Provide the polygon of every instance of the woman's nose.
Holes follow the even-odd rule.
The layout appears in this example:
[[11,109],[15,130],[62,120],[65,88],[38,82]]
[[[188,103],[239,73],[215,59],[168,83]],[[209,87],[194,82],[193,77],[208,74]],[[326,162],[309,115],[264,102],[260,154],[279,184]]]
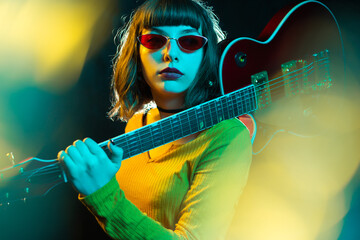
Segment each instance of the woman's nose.
[[177,43],[176,39],[170,38],[169,38],[167,42],[163,51],[164,61],[171,61],[178,60],[179,58],[179,54],[181,50],[180,49]]

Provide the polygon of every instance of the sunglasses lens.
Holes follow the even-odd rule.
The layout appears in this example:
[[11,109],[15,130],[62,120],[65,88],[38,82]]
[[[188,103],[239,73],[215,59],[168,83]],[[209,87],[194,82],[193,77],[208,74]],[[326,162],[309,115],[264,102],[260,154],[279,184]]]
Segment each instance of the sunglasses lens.
[[145,47],[149,49],[158,49],[162,47],[166,44],[167,40],[164,36],[156,34],[147,34],[139,37],[139,39],[142,45]]
[[[207,40],[205,37],[192,35],[188,35],[188,36],[179,37],[178,42],[182,49],[189,51],[193,51],[197,50],[201,48],[206,44]],[[159,49],[163,47],[167,42],[168,39],[164,36],[157,34],[144,34],[146,35],[142,35],[138,38],[142,45],[147,48],[150,49]]]
[[179,38],[178,41],[181,47],[186,50],[193,51],[197,50],[203,47],[207,41],[206,38],[200,36],[196,36],[190,35],[188,36],[184,36]]

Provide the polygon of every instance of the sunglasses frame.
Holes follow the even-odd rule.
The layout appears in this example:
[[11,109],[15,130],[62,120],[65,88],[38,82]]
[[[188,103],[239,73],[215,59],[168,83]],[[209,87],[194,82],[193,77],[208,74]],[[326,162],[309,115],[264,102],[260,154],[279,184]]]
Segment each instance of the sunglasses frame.
[[[171,39],[174,39],[177,43],[177,44],[181,50],[189,52],[193,52],[198,50],[204,47],[208,41],[209,40],[205,37],[200,35],[188,35],[182,36],[178,38],[173,38],[160,34],[148,33],[150,34],[144,34],[137,37],[137,39],[141,45],[143,45],[145,48],[153,50],[160,49],[166,45]],[[204,40],[205,40],[203,44],[200,48],[194,50],[190,50],[182,47],[178,40],[183,37],[188,37],[190,36],[194,36],[202,38]],[[165,38],[166,38],[166,40],[165,44],[158,48],[149,48],[145,46],[141,43],[141,37],[147,35],[156,35],[161,36]]]

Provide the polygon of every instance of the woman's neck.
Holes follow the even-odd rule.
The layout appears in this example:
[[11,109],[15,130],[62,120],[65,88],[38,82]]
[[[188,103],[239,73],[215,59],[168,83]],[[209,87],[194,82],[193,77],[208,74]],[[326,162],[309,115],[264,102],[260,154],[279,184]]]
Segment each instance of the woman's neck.
[[158,108],[160,116],[160,119],[162,119],[175,114],[183,109],[185,109],[184,106],[184,97],[180,95],[181,96],[168,98],[164,97],[160,97],[154,98],[154,100],[156,104],[159,108]]

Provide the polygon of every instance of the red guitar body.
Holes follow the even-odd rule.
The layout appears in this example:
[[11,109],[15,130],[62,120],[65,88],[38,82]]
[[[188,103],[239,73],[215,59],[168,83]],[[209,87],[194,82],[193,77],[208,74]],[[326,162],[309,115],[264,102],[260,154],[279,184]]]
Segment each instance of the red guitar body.
[[[339,27],[335,18],[330,10],[323,4],[317,1],[306,1],[299,4],[286,7],[277,13],[266,26],[257,39],[253,39],[244,37],[231,40],[226,40],[221,44],[222,50],[219,73],[222,93],[226,94],[255,83],[256,74],[266,71],[268,77],[259,85],[264,85],[267,80],[269,87],[264,93],[261,89],[257,92],[262,102],[258,102],[259,108],[254,114],[257,123],[285,128],[291,128],[299,123],[291,119],[303,117],[305,122],[314,114],[317,107],[321,107],[318,99],[320,95],[343,92],[345,88],[345,73],[343,45]],[[305,87],[300,80],[299,84],[294,77],[286,81],[287,76],[283,65],[291,61],[296,61],[296,65],[303,64],[287,71],[296,73],[301,68],[306,69],[307,80],[311,86]],[[322,63],[327,64],[325,76],[312,71],[310,67],[316,67],[315,61],[322,58],[330,58]],[[289,93],[288,86],[298,89]],[[285,122],[278,123],[279,118],[290,120]],[[293,102],[300,100],[302,106]],[[308,92],[306,88],[314,89]],[[266,98],[271,100],[266,103]],[[317,54],[315,60],[313,54]]]

